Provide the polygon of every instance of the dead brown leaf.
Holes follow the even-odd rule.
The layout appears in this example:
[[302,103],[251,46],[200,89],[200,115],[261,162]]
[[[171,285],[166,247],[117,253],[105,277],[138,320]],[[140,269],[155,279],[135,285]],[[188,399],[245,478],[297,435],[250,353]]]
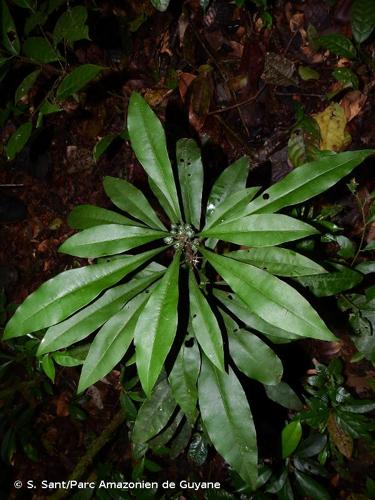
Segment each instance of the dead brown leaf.
[[67,391],[63,391],[58,397],[56,401],[56,415],[60,417],[65,417],[69,415],[69,413],[70,395]]
[[327,427],[329,434],[338,450],[347,458],[349,459],[352,457],[353,449],[353,441],[351,437],[343,431],[343,429],[339,426],[335,417],[334,413],[331,412],[328,419],[327,423]]
[[352,91],[347,93],[343,98],[340,103],[340,104],[344,110],[346,117],[348,123],[354,118],[360,114],[365,104],[367,99],[366,95],[357,90]]
[[190,73],[184,72],[179,72],[178,74],[179,82],[178,86],[180,95],[183,102],[185,102],[185,98],[188,90],[192,82],[196,79],[196,75]]

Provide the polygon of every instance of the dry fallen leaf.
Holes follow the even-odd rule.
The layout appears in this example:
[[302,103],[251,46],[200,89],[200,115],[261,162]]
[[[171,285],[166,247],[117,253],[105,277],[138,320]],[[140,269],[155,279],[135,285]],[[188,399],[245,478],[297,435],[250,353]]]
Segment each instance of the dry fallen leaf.
[[293,62],[279,54],[270,52],[266,54],[264,70],[261,77],[266,83],[279,86],[284,86],[297,85],[299,81],[295,75],[295,66]]
[[338,450],[347,458],[350,459],[352,455],[353,449],[353,441],[351,437],[343,431],[341,427],[337,423],[334,413],[330,413],[327,423],[327,428],[329,432],[330,436]]
[[351,136],[346,130],[347,120],[344,109],[340,104],[335,103],[331,103],[325,110],[320,113],[313,115],[313,116],[319,125],[321,133],[321,138],[320,149],[323,150],[341,151],[345,149],[351,141]]
[[178,77],[179,81],[178,86],[181,99],[184,103],[185,97],[190,86],[192,82],[197,76],[191,73],[183,72],[178,72]]
[[347,121],[348,123],[354,118],[360,114],[365,104],[367,99],[366,95],[357,90],[352,91],[347,93],[340,102],[340,104],[344,110]]

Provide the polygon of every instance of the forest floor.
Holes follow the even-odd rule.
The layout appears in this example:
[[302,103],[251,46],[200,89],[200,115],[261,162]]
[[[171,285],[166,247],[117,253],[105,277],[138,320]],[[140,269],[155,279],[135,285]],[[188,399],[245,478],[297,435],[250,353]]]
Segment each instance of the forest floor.
[[[312,24],[320,35],[339,32],[350,36],[349,1],[338,1],[334,7],[323,1],[277,2],[262,19],[256,7],[240,8],[224,0],[215,0],[204,14],[198,1],[173,2],[165,13],[156,12],[147,1],[99,2],[98,13],[90,28],[91,40],[76,43],[74,53],[77,63],[101,64],[107,68],[103,77],[89,86],[79,102],[73,100],[66,102],[64,111],[47,117],[43,131],[10,164],[1,159],[0,182],[1,197],[0,214],[0,288],[4,289],[7,304],[18,304],[44,281],[62,271],[85,262],[58,253],[57,248],[73,232],[65,220],[75,205],[88,203],[107,208],[111,206],[103,191],[102,180],[105,175],[125,178],[142,188],[147,181],[126,140],[116,139],[96,162],[92,150],[101,137],[123,132],[130,92],[140,91],[164,122],[171,153],[176,140],[182,137],[193,137],[201,144],[206,176],[210,183],[231,162],[246,153],[252,159],[248,185],[268,186],[284,176],[293,168],[288,153],[288,143],[300,108],[307,117],[323,112],[331,102],[327,96],[331,93],[344,110],[345,120],[338,138],[333,139],[335,150],[375,148],[375,120],[374,37],[363,48],[363,55],[352,60],[312,46],[308,26]],[[0,411],[10,415],[15,431],[1,447],[3,461],[0,483],[5,498],[46,498],[43,490],[17,492],[9,486],[14,480],[57,481],[67,478],[87,449],[89,443],[107,427],[118,412],[121,386],[117,369],[79,398],[75,391],[80,369],[59,367],[53,385],[37,370],[26,346],[21,344],[11,371],[13,391],[5,384],[0,391]],[[306,341],[286,350],[287,378],[298,392],[314,359],[324,363],[337,356],[343,360],[347,388],[360,398],[370,398],[375,371],[370,361],[350,362],[356,350],[350,339],[352,333],[346,318],[338,310],[334,298],[316,300],[319,311],[340,338],[340,345]],[[159,457],[155,459],[161,469],[150,473],[150,478],[178,480],[187,476],[209,481],[219,481],[231,490],[227,468],[221,457],[211,451],[204,466],[197,466],[183,454],[172,462]],[[337,498],[356,498],[371,470],[373,451],[359,442],[356,454],[336,467],[330,465],[330,485]],[[132,468],[127,428],[123,428],[110,438],[84,477],[114,477],[119,470],[128,475]],[[358,243],[363,231],[361,211],[344,182],[318,198],[315,205],[317,211],[337,204],[344,207],[334,220],[348,238]],[[273,461],[274,441],[284,425],[288,413],[258,395],[264,410],[255,413],[260,427],[261,457]],[[375,188],[370,159],[355,174],[360,197],[366,197]],[[344,85],[331,75],[337,67],[350,67],[360,82],[356,88]],[[16,123],[10,119],[0,134],[3,144],[15,129]],[[311,79],[303,79],[301,67],[313,70]],[[343,143],[344,130],[351,135],[350,145]],[[12,354],[12,349],[2,342],[3,353]],[[371,228],[364,243],[371,241],[375,232]],[[333,243],[326,253],[334,255],[336,248]],[[342,479],[340,470],[351,470]]]

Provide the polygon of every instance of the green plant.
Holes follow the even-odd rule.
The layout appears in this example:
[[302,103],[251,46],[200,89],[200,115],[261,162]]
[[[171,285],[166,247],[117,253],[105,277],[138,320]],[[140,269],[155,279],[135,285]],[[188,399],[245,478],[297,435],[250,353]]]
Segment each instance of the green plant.
[[[87,23],[88,11],[84,5],[62,8],[64,3],[59,0],[39,2],[32,0],[15,0],[10,6],[6,0],[0,0],[0,36],[2,42],[0,46],[0,82],[13,75],[19,83],[14,93],[14,98],[8,101],[3,109],[0,109],[0,127],[11,117],[18,123],[18,117],[22,117],[23,121],[13,133],[5,146],[5,154],[8,160],[13,160],[23,149],[32,135],[42,128],[44,117],[63,110],[63,103],[66,99],[74,97],[105,68],[94,64],[82,64],[72,69],[69,60],[73,54],[74,42],[90,39]],[[15,11],[15,18],[25,19],[25,23],[15,23],[12,12]],[[56,22],[53,21],[56,14],[60,14]],[[29,98],[33,88],[35,96]],[[24,75],[20,80],[19,74]]]
[[[95,264],[66,271],[47,281],[21,304],[6,326],[4,338],[8,339],[48,328],[39,346],[38,355],[43,357],[83,340],[98,329],[83,365],[78,391],[82,391],[103,377],[126,355],[132,354],[134,343],[137,373],[147,398],[136,417],[132,435],[135,457],[144,457],[149,441],[167,427],[179,406],[190,427],[196,422],[198,401],[204,429],[212,443],[245,482],[255,487],[257,472],[257,447],[255,430],[249,404],[234,367],[267,386],[278,384],[282,376],[282,363],[267,343],[254,332],[260,332],[270,341],[276,343],[307,337],[334,341],[333,335],[304,297],[277,276],[290,277],[325,273],[324,269],[312,260],[279,245],[319,233],[314,227],[289,216],[273,213],[285,207],[303,202],[329,188],[371,154],[372,150],[346,152],[327,156],[300,167],[255,198],[259,188],[246,188],[249,163],[245,156],[223,171],[209,193],[206,211],[202,211],[204,173],[199,150],[193,139],[178,140],[176,153],[179,184],[175,184],[174,173],[168,156],[163,128],[157,117],[139,94],[133,92],[129,103],[128,130],[132,148],[148,175],[151,189],[169,220],[163,214],[160,219],[142,192],[125,180],[108,177],[104,179],[104,189],[114,204],[133,218],[112,211],[88,205],[77,206],[69,217],[70,226],[82,231],[66,240],[60,248],[61,252],[84,258],[99,259]],[[134,272],[162,252],[174,257],[167,269],[153,261],[135,275]],[[162,246],[131,255],[125,252],[156,241],[163,242]],[[252,248],[228,252],[228,243]],[[224,256],[214,252],[219,240],[223,241]],[[113,287],[118,282],[130,276],[126,283]]]
[[353,451],[353,439],[361,438],[368,438],[375,427],[370,419],[362,415],[375,410],[375,402],[370,400],[363,400],[355,399],[347,390],[344,385],[344,378],[342,374],[343,366],[339,359],[333,359],[328,366],[316,362],[315,374],[308,377],[305,388],[309,395],[306,399],[307,408],[298,415],[299,420],[320,431],[328,433],[331,453],[336,449],[343,455],[350,459]]
[[328,474],[321,462],[321,457],[324,453],[327,443],[327,436],[314,432],[310,433],[306,438],[302,438],[302,429],[300,421],[296,420],[291,422],[283,429],[281,438],[282,444],[283,464],[276,474],[268,467],[264,466],[259,477],[260,481],[259,488],[262,492],[275,495],[280,499],[290,499],[299,498],[300,493],[302,498],[308,497],[314,500],[329,500],[331,497],[321,481],[327,478]]

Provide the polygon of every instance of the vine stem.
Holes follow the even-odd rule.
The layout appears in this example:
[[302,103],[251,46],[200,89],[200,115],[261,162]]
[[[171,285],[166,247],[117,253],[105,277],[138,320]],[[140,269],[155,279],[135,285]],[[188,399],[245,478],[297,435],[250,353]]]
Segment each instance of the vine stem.
[[366,216],[364,210],[364,209],[366,202],[362,203],[357,193],[356,192],[355,197],[356,199],[361,211],[362,221],[363,227],[360,241],[356,254],[355,254],[351,263],[351,267],[353,266],[359,255],[362,249],[362,248],[364,241],[366,230],[367,225],[366,220]]
[[[72,480],[79,481],[83,476],[97,455],[110,439],[112,435],[125,421],[125,413],[122,409],[115,414],[115,415],[108,425],[96,439],[90,444],[85,453],[80,459],[72,472],[68,478],[68,480]],[[69,489],[60,489],[49,498],[52,500],[59,500],[65,498],[72,493]]]

